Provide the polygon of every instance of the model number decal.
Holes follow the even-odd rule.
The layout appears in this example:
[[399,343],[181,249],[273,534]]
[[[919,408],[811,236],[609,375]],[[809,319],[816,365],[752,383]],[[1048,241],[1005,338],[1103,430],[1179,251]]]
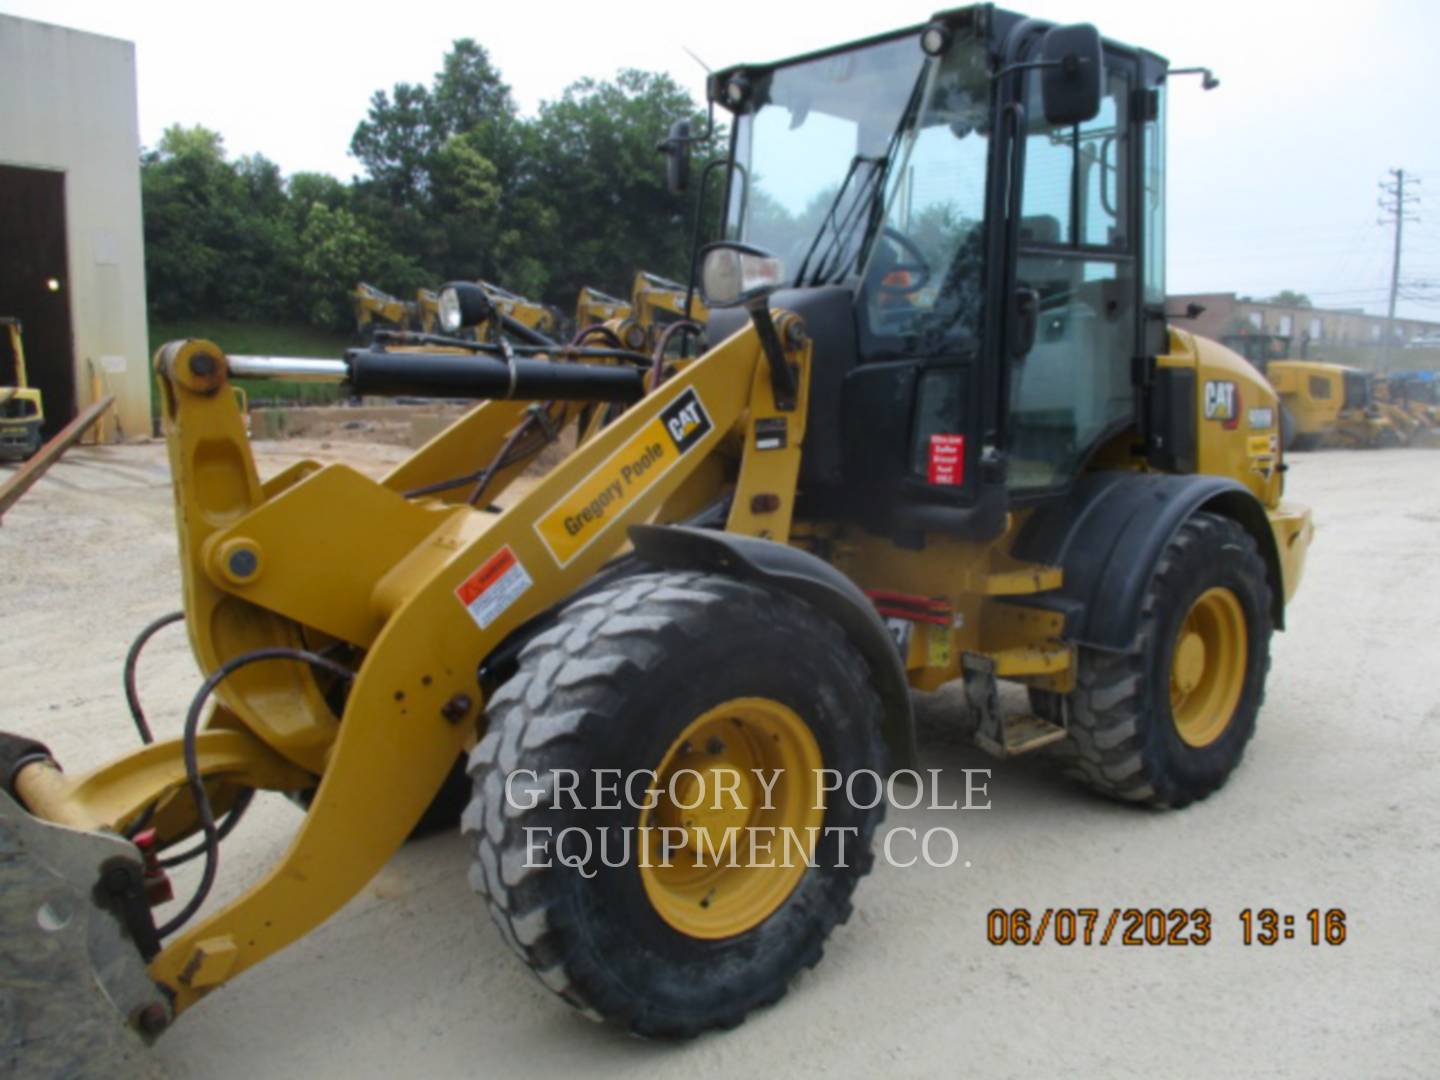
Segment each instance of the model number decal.
[[1267,429],[1273,426],[1273,410],[1269,407],[1259,407],[1248,410],[1248,424],[1251,429]]

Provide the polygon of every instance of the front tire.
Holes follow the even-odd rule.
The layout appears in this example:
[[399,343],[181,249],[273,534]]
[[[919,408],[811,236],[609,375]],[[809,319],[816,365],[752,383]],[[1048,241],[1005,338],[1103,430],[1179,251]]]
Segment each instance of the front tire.
[[1161,554],[1143,596],[1139,646],[1124,654],[1081,648],[1076,690],[1067,698],[1069,738],[1056,749],[1069,774],[1103,794],[1121,800],[1178,808],[1206,797],[1223,785],[1240,761],[1252,735],[1264,693],[1272,631],[1271,596],[1266,567],[1253,538],[1235,520],[1201,512],[1184,522]]
[[[863,660],[832,621],[794,598],[724,577],[689,571],[635,575],[572,603],[521,652],[517,672],[488,702],[489,729],[470,759],[475,796],[461,823],[476,845],[471,878],[507,942],[549,988],[582,1012],[645,1036],[686,1037],[739,1024],[751,1010],[781,998],[797,971],[818,963],[828,933],[851,914],[851,892],[872,864],[871,841],[885,802],[859,779],[855,800],[819,792],[818,766],[845,776],[871,771],[883,778],[882,707]],[[796,830],[759,859],[754,848],[729,847],[731,867],[704,855],[704,843],[719,851],[729,827]],[[740,778],[757,765],[776,778],[773,797],[764,799]],[[691,816],[692,795],[676,795],[676,781],[717,794]],[[683,839],[669,857],[653,844],[661,824]],[[639,809],[649,785],[661,790],[655,806]],[[596,781],[620,787],[602,796]],[[720,799],[720,792],[737,789],[742,798]]]

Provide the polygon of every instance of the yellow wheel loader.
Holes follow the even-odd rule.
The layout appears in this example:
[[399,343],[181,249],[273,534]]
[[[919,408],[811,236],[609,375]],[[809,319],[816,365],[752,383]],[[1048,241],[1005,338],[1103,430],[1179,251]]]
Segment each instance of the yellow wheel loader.
[[702,328],[708,319],[709,313],[702,298],[687,285],[644,271],[637,271],[632,287],[631,302],[633,317],[645,331],[645,348],[654,349],[664,334],[678,323]]
[[439,293],[434,289],[419,288],[414,302],[415,318],[415,328],[420,333],[435,334],[440,332],[439,319]]
[[402,330],[416,324],[420,316],[419,304],[401,300],[369,284],[362,282],[356,285],[351,293],[356,321],[356,342],[367,342],[377,330]]
[[[1261,711],[1273,632],[1283,627],[1313,533],[1308,509],[1284,501],[1276,393],[1225,347],[1167,327],[1162,276],[1165,61],[1149,52],[984,5],[947,12],[922,25],[787,61],[729,67],[709,79],[711,103],[729,113],[722,236],[696,258],[712,347],[653,385],[651,356],[612,345],[476,342],[458,357],[372,346],[331,361],[230,357],[209,341],[172,342],[156,354],[184,584],[184,625],[204,676],[180,733],[84,774],[67,774],[36,739],[6,737],[0,815],[8,1008],[6,1049],[63,1074],[122,1034],[113,1016],[144,1038],[340,910],[462,779],[472,880],[507,944],[559,998],[585,1015],[645,1036],[680,1037],[738,1024],[816,962],[869,868],[886,784],[917,763],[910,690],[961,680],[979,744],[998,756],[1052,748],[1067,771],[1108,798],[1175,809],[1215,793],[1239,763]],[[227,382],[267,376],[343,380],[357,393],[469,395],[481,404],[377,482],[344,465],[305,462],[259,477]],[[232,901],[206,902],[229,834],[255,791],[298,793],[308,809],[272,871]],[[587,406],[626,406],[531,487],[505,490]],[[447,334],[483,321],[491,309],[478,286],[455,285],[440,300]],[[165,904],[167,862],[203,859],[199,891]],[[1029,688],[1033,710],[1017,716],[998,703],[1002,681]],[[668,139],[672,167],[691,147]]]
[[23,341],[23,328],[19,319],[9,316],[0,316],[0,326],[5,329],[13,381],[10,385],[0,384],[0,460],[26,460],[40,448],[45,418],[41,391],[29,385]]
[[636,272],[629,303],[589,287],[583,288],[577,300],[576,317],[577,330],[599,324],[608,324],[616,340],[635,350],[654,350],[663,338],[668,349],[671,345],[699,338],[708,316],[703,300],[687,285],[642,270]]
[[1440,407],[1433,403],[1435,382],[1415,378],[1421,373],[1393,373],[1373,376],[1373,391],[1375,400],[1383,415],[1389,419],[1406,445],[1430,448],[1440,447]]
[[632,307],[628,302],[612,296],[592,287],[587,286],[581,289],[577,297],[575,317],[575,325],[577,332],[591,326],[629,318],[632,312]]
[[492,283],[481,281],[479,285],[487,293],[491,308],[508,319],[529,329],[547,335],[554,335],[558,327],[557,319],[554,311],[545,305],[528,299]]
[[1266,376],[1280,399],[1288,442],[1294,450],[1307,450],[1322,447],[1379,448],[1399,446],[1405,441],[1403,433],[1375,400],[1372,374],[1357,369],[1321,361],[1301,360],[1274,360],[1267,365]]

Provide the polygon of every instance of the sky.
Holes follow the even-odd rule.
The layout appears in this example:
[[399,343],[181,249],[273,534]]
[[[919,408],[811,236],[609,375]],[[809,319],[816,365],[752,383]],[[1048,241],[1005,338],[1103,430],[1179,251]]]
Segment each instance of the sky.
[[[1263,297],[1287,288],[1307,293],[1318,306],[1385,311],[1393,253],[1394,227],[1378,225],[1378,184],[1396,167],[1419,179],[1418,222],[1405,224],[1399,316],[1440,320],[1440,144],[1434,113],[1440,98],[1440,4],[1419,0],[1357,3],[1222,0],[1184,4],[1139,0],[1016,0],[1013,9],[1057,22],[1092,21],[1106,36],[1168,56],[1174,66],[1209,65],[1222,85],[1206,94],[1194,78],[1174,81],[1169,111],[1168,275],[1170,292],[1233,291]],[[581,76],[608,77],[623,66],[667,71],[702,101],[705,71],[686,49],[712,67],[775,59],[926,20],[935,8],[907,0],[885,4],[752,0],[713,4],[599,3],[355,2],[340,5],[257,0],[238,5],[161,0],[0,0],[1,12],[123,38],[136,45],[141,139],[151,145],[170,123],[201,124],[221,132],[231,154],[261,152],[287,171],[322,171],[349,178],[358,169],[347,145],[373,91],[403,81],[429,83],[452,39],[469,35],[486,47],[527,114]]]

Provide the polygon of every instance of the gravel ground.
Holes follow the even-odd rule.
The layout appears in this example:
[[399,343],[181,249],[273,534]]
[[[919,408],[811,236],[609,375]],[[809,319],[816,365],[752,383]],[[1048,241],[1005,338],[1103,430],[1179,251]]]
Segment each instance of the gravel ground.
[[[880,865],[858,891],[855,917],[832,938],[825,961],[796,984],[787,998],[734,1032],[678,1046],[644,1044],[583,1020],[560,1005],[506,950],[466,883],[467,855],[453,834],[410,845],[333,920],[190,1010],[151,1053],[173,1077],[463,1075],[493,1073],[684,1076],[977,1073],[991,1078],[1059,1073],[1089,1076],[1424,1076],[1440,1061],[1440,932],[1432,899],[1440,888],[1440,558],[1440,454],[1403,450],[1296,455],[1289,475],[1291,496],[1314,506],[1319,529],[1288,632],[1275,639],[1268,700],[1245,761],[1225,791],[1181,813],[1152,813],[1110,805],[1062,782],[1040,760],[994,763],[959,739],[953,698],[925,703],[922,750],[953,792],[961,768],[992,768],[989,812],[891,811],[886,827],[953,827],[961,837],[960,861],[945,869]],[[164,447],[76,448],[3,521],[0,550],[4,594],[6,726],[45,738],[70,771],[82,770],[134,744],[120,691],[121,659],[135,631],[180,602]],[[992,946],[985,941],[988,910],[1021,906],[1209,908],[1214,938],[1206,947]],[[252,884],[283,851],[298,812],[278,797],[264,796],[225,848],[218,902]],[[174,732],[198,677],[178,631],[157,637],[141,669],[142,690],[159,731]],[[405,454],[402,448],[289,442],[255,444],[265,474],[303,456],[338,457],[375,473]],[[1267,906],[1297,916],[1296,939],[1268,947],[1241,945],[1240,910]],[[1349,936],[1340,947],[1309,945],[1305,911],[1344,908]]]

